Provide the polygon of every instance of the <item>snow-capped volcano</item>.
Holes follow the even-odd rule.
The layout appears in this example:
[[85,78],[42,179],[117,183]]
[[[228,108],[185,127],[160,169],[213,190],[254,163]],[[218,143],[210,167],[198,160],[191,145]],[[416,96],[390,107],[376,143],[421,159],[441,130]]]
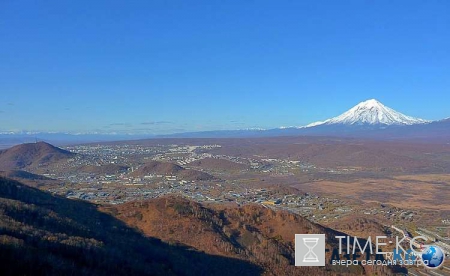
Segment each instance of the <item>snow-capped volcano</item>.
[[371,99],[360,103],[341,115],[322,122],[316,122],[308,125],[308,127],[323,125],[382,125],[388,126],[393,125],[411,125],[428,123],[429,121],[408,116],[394,110],[384,105],[375,99]]

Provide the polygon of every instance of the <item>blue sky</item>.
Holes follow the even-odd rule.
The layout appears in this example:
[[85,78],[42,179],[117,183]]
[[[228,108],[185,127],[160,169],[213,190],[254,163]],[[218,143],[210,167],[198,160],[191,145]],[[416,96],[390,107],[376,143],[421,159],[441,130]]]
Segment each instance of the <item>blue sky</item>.
[[361,101],[374,98],[405,114],[430,119],[439,119],[450,116],[450,16],[450,1],[443,0],[427,1],[263,1],[194,1],[177,0],[129,1],[37,1],[3,0],[0,5],[0,130],[26,130],[88,132],[166,133],[220,129],[265,128],[306,124],[338,115]]

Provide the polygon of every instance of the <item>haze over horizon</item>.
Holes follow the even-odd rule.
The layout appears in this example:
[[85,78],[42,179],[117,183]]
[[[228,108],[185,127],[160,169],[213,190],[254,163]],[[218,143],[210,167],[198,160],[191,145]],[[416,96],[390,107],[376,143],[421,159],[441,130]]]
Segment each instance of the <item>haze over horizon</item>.
[[349,1],[343,4],[332,1],[301,3],[287,1],[277,2],[200,1],[187,3],[180,1],[156,1],[133,4],[116,1],[98,1],[94,3],[83,0],[73,3],[51,2],[5,1],[0,4],[0,33],[4,42],[0,49],[0,131],[34,131],[162,134],[193,131],[300,126],[337,116],[360,102],[374,98],[391,108],[410,116],[431,120],[448,118],[450,58],[448,51],[450,47],[450,3],[446,1],[407,1],[387,2]]

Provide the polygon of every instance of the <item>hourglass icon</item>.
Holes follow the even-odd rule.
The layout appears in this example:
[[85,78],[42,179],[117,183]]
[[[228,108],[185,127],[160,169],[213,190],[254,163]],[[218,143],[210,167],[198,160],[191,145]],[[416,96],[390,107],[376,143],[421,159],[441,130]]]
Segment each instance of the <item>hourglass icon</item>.
[[306,246],[309,249],[307,253],[304,257],[303,260],[303,262],[319,262],[318,256],[314,253],[313,249],[317,246],[319,238],[303,238],[303,242]]

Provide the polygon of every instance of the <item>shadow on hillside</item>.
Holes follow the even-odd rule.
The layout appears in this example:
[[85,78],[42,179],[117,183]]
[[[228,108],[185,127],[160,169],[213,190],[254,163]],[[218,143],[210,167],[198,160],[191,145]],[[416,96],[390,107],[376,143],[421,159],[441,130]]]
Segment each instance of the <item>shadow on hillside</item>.
[[158,239],[145,237],[136,230],[127,226],[121,221],[108,214],[98,211],[95,205],[81,201],[70,200],[50,194],[8,179],[0,178],[0,270],[2,275],[260,275],[263,271],[260,267],[242,260],[206,254],[185,246],[168,244]]

